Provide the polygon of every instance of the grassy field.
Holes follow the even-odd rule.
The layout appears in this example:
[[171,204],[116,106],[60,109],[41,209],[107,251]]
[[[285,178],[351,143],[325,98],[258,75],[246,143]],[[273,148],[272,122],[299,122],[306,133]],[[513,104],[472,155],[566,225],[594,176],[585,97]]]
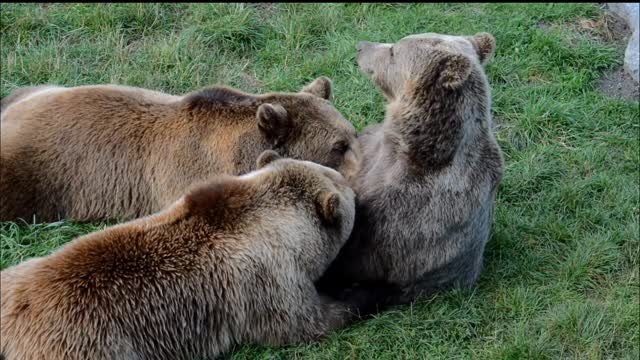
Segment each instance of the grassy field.
[[[234,5],[206,4],[31,5],[1,4],[1,96],[5,96],[18,86],[49,83],[69,86],[100,83],[129,84],[178,94],[218,82],[253,92],[299,89],[304,83],[322,74],[335,80],[335,106],[359,129],[383,119],[384,101],[378,90],[355,68],[355,42],[362,40],[391,42],[411,33],[430,32],[470,35],[484,30],[495,34],[498,54],[486,68],[492,85],[497,138],[505,154],[506,172],[498,194],[494,231],[486,252],[485,269],[476,290],[444,293],[409,306],[400,307],[340,331],[319,343],[287,348],[241,347],[227,357],[234,359],[525,359],[639,359],[639,306],[639,115],[638,104],[602,96],[596,85],[601,75],[620,66],[623,50],[606,41],[602,11],[594,4],[276,4]],[[0,226],[2,269],[29,257],[47,254],[74,237],[106,226],[63,223],[30,226],[3,222]]]

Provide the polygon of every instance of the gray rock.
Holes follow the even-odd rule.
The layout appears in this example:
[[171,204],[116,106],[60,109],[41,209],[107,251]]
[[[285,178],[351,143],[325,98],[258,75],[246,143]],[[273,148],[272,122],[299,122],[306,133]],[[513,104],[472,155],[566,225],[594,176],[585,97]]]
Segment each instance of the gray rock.
[[640,65],[640,44],[639,31],[640,30],[636,29],[633,34],[630,40],[625,52],[624,67],[627,72],[634,78],[636,82],[640,81],[639,77]]
[[640,10],[640,4],[636,3],[609,3],[608,6],[611,11],[615,13],[622,18],[627,22],[632,31],[638,29],[639,24]]
[[610,10],[624,19],[627,23],[632,31],[632,35],[625,52],[624,65],[625,70],[638,82],[639,81],[640,63],[640,41],[639,37],[640,17],[640,3],[609,3],[608,6]]

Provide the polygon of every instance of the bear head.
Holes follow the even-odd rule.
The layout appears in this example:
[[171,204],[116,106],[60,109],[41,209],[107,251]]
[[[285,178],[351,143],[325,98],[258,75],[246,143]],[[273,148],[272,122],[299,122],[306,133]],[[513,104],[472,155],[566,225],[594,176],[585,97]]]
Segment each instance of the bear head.
[[332,91],[332,83],[327,77],[320,77],[306,86],[298,93],[265,95],[263,102],[257,109],[257,122],[261,133],[272,145],[272,149],[284,157],[311,161],[337,170],[348,179],[352,178],[359,170],[360,162],[360,147],[355,129],[331,103]]
[[406,36],[396,43],[378,43],[363,41],[357,44],[357,61],[359,68],[377,84],[383,92],[384,96],[390,101],[395,100],[406,94],[412,94],[416,87],[427,91],[440,89],[449,90],[455,90],[461,88],[467,81],[475,69],[482,73],[482,68],[495,51],[495,39],[490,33],[479,33],[473,36],[456,36],[431,33]]

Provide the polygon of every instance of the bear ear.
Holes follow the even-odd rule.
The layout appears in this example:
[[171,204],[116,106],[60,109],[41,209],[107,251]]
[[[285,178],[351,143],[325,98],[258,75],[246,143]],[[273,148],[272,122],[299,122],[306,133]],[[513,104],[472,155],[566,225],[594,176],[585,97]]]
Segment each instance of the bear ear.
[[209,183],[204,183],[196,185],[189,189],[185,195],[184,200],[185,206],[188,211],[193,214],[198,213],[204,213],[210,210],[225,206],[228,195],[227,194],[228,190],[234,186],[235,182],[225,176],[223,176]]
[[471,61],[464,55],[458,54],[444,55],[443,61],[444,63],[443,69],[439,76],[440,83],[445,87],[451,89],[457,88],[465,82],[471,71]]
[[338,193],[326,191],[317,193],[315,201],[318,213],[322,221],[326,224],[335,224],[339,219],[339,213],[340,199]]
[[327,100],[330,100],[332,95],[332,83],[330,79],[326,77],[322,76],[319,77],[309,84],[303,87],[302,92],[309,93]]
[[265,150],[265,151],[261,153],[257,159],[257,169],[259,169],[276,160],[281,159],[280,155],[276,152],[272,150]]
[[259,129],[267,138],[275,143],[281,141],[288,133],[291,126],[290,120],[286,110],[280,105],[274,105],[266,103],[259,106],[256,114],[258,127]]
[[491,58],[495,51],[496,47],[496,41],[493,35],[484,31],[473,36],[468,38],[475,48],[479,58],[481,64],[483,65]]

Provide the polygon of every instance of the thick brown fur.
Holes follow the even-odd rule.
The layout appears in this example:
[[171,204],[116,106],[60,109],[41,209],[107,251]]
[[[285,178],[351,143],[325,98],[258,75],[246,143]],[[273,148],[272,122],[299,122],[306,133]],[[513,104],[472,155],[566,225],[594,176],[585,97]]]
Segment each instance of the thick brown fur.
[[2,101],[0,168],[0,221],[12,221],[21,218],[29,222],[46,222],[66,218],[78,221],[93,221],[113,218],[130,219],[150,214],[175,201],[188,186],[216,174],[239,175],[254,169],[254,160],[264,150],[272,149],[286,157],[312,161],[336,169],[349,178],[357,172],[359,164],[359,148],[355,130],[331,104],[327,99],[331,97],[331,81],[321,76],[298,93],[274,93],[254,95],[225,87],[206,88],[180,97],[138,88],[111,85],[83,86],[71,88],[45,86],[20,89]]
[[312,341],[344,325],[354,317],[350,306],[317,293],[314,283],[326,269],[350,234],[354,219],[354,194],[340,174],[333,170],[310,162],[278,158],[271,154],[260,160],[263,168],[240,177],[223,176],[193,188],[170,207],[156,214],[106,229],[74,240],[49,256],[29,260],[1,272],[1,354],[10,360],[212,359],[239,344],[281,345]]
[[495,195],[503,174],[503,158],[492,131],[490,90],[483,66],[495,51],[495,40],[490,34],[482,33],[471,36],[452,36],[429,33],[407,37],[394,44],[383,44],[363,42],[358,45],[358,62],[360,69],[376,82],[389,102],[384,123],[365,129],[359,138],[362,144],[363,164],[353,183],[357,196],[357,216],[353,234],[318,287],[336,294],[348,287],[342,296],[368,298],[382,306],[411,302],[419,296],[454,287],[468,288],[475,284],[482,268],[484,247],[490,236]]

